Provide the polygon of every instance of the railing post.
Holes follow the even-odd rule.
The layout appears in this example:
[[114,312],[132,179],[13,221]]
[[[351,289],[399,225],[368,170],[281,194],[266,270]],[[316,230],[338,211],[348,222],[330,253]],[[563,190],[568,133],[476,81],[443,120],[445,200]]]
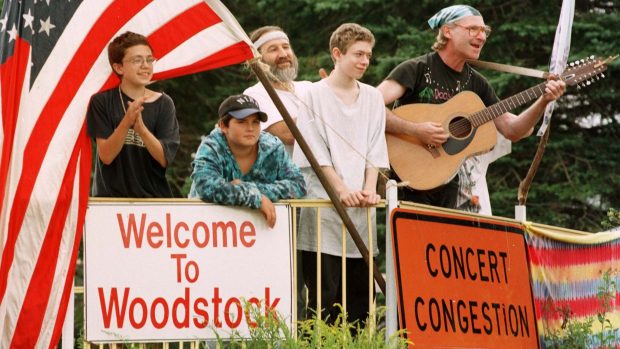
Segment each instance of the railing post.
[[389,180],[386,185],[386,223],[385,227],[386,233],[385,239],[386,247],[386,310],[385,316],[386,326],[386,340],[394,333],[398,330],[397,311],[397,300],[395,280],[395,269],[393,257],[393,249],[390,218],[392,211],[398,207],[398,194],[396,181],[392,180]]
[[526,206],[524,205],[516,205],[515,208],[515,220],[522,222],[525,222],[526,220]]

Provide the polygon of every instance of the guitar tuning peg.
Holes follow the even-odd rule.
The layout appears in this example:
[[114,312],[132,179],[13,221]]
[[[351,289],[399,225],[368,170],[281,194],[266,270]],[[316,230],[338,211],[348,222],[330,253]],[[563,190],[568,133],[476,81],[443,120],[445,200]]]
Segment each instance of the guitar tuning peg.
[[587,80],[586,83],[587,86],[591,85],[592,82],[589,80]]
[[605,74],[603,73],[601,73],[601,78],[605,78]]
[[581,87],[578,83],[577,86],[577,90],[581,90]]
[[575,65],[575,62],[570,62],[569,66],[572,67],[576,66]]
[[590,60],[594,60],[595,56],[593,55],[591,55],[590,58]]
[[585,61],[584,59],[581,59],[581,62],[582,64],[586,62]]

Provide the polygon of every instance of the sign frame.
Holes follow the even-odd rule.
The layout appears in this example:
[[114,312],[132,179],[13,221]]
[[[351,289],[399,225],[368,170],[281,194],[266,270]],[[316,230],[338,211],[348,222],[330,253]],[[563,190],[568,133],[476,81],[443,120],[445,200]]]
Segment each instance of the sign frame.
[[[393,247],[398,305],[398,316],[400,329],[406,329],[402,335],[417,348],[451,347],[466,348],[512,348],[532,347],[540,348],[536,312],[527,245],[524,230],[520,224],[511,222],[478,216],[433,211],[429,210],[396,208],[392,213],[390,221]],[[462,318],[455,320],[457,330],[450,333],[448,312],[455,303],[457,309],[467,309],[461,303],[469,304],[469,311],[472,312],[472,302],[477,306],[476,298],[469,298],[468,303],[457,297],[469,292],[468,288],[482,281],[484,263],[479,264],[480,272],[477,282],[474,278],[467,279],[466,274],[459,280],[456,261],[459,255],[456,251],[464,251],[456,244],[451,246],[443,245],[465,240],[464,231],[479,236],[467,235],[467,238],[486,236],[488,246],[493,246],[493,239],[503,238],[511,244],[508,258],[511,258],[509,272],[500,268],[501,258],[494,250],[470,250],[473,257],[477,251],[479,258],[486,255],[492,263],[485,263],[495,280],[489,280],[487,276],[485,291],[490,292],[497,288],[489,282],[503,283],[500,276],[505,278],[503,287],[508,290],[514,278],[522,282],[527,281],[527,291],[518,293],[519,300],[524,303],[526,317],[527,339],[512,342],[501,337],[502,329],[498,320],[496,336],[492,321],[487,321],[488,325],[481,334],[458,333],[459,327],[463,332]],[[472,333],[474,328],[474,321],[482,322],[482,316],[477,314],[468,319]],[[477,264],[468,260],[467,268],[470,277],[478,274],[472,266]],[[422,270],[424,267],[429,275],[411,277],[412,270]],[[418,243],[427,237],[429,242],[421,250]],[[487,303],[486,294],[481,294],[478,300],[486,299],[481,304],[480,309]],[[418,316],[418,310],[427,305],[428,312]],[[509,328],[504,327],[506,337],[512,329],[512,321]],[[439,302],[434,296],[448,295]],[[484,246],[481,242],[471,241],[472,245]],[[490,312],[488,304],[487,311],[484,315],[485,322]],[[516,319],[524,323],[515,309]],[[521,266],[516,274],[517,258]],[[450,257],[452,252],[449,268],[445,263]],[[433,290],[433,283],[438,284],[438,290]],[[439,324],[442,314],[444,323]],[[415,257],[410,256],[413,249]],[[502,261],[506,264],[506,255]],[[464,254],[470,257],[469,251]],[[436,240],[440,244],[432,244]],[[503,234],[496,236],[488,234]],[[498,339],[502,342],[496,345]],[[410,226],[404,225],[413,222]],[[531,309],[528,315],[527,308]]]
[[[249,337],[248,317],[236,304],[246,304],[260,308],[262,313],[272,309],[267,302],[281,315],[289,327],[293,329],[293,259],[291,205],[284,203],[275,204],[277,218],[275,228],[269,228],[259,211],[240,207],[212,205],[196,200],[176,200],[172,201],[146,200],[121,201],[123,200],[90,200],[84,230],[84,302],[85,340],[93,343],[150,342],[197,340],[213,340],[234,334]],[[141,247],[142,251],[135,252],[134,260],[152,266],[153,270],[148,270],[133,279],[146,279],[133,283],[131,275],[119,276],[116,306],[112,301],[115,276],[106,276],[99,268],[110,268],[102,257],[94,257],[93,248],[115,251],[119,254],[110,256],[109,264],[118,265],[116,259],[127,260],[130,256],[123,256],[128,243],[137,250],[138,232],[142,228]],[[200,249],[190,243],[181,248],[192,237],[192,224],[203,224],[203,234],[209,234],[207,226],[212,223],[211,238],[217,233],[221,234],[217,252],[214,239]],[[186,297],[192,302],[190,320],[192,324],[197,315],[208,313],[203,323],[209,322],[209,326],[200,329],[179,327],[180,320],[172,320],[173,315],[183,319],[185,315],[179,304],[185,302]],[[137,310],[132,321],[127,314],[123,325],[139,323],[140,328],[118,330],[124,326],[107,330],[100,322],[118,325],[119,313],[114,306],[121,310],[121,298],[128,313],[132,305]],[[120,232],[121,237],[115,237],[117,246],[110,247],[97,234],[107,230],[112,234]],[[226,244],[224,236],[234,234],[229,222],[236,222],[237,236],[235,240],[237,252],[232,247],[232,238]],[[107,219],[99,217],[97,222],[91,221],[97,210],[116,212]],[[215,302],[216,298],[223,298],[219,307],[221,325],[215,326]],[[203,298],[211,304],[200,303],[201,312],[195,313],[197,298]],[[166,318],[169,324],[162,330],[153,325]],[[178,235],[172,243],[166,241],[166,237],[171,231]],[[196,261],[195,265],[186,275],[187,267],[189,261]],[[129,219],[131,211],[135,214],[131,233]],[[260,268],[267,269],[274,275],[268,280],[264,278],[266,271]],[[149,312],[149,320],[142,324],[143,313]],[[237,315],[224,314],[225,306]],[[132,272],[127,265],[127,271],[119,270],[119,275]],[[154,265],[147,262],[153,259],[163,262]],[[99,314],[103,320],[88,321]],[[265,285],[264,291],[258,292],[258,284]],[[224,223],[219,231],[214,228],[217,223]],[[153,275],[161,279],[154,285]],[[235,323],[237,327],[225,327],[229,323]],[[177,328],[167,326],[174,321]],[[137,301],[136,293],[144,300]],[[209,260],[214,254],[218,260]],[[117,216],[117,211],[127,216]],[[120,227],[123,220],[127,227]],[[92,301],[98,295],[99,302]],[[92,283],[103,282],[103,286]],[[180,241],[183,245],[174,245]]]

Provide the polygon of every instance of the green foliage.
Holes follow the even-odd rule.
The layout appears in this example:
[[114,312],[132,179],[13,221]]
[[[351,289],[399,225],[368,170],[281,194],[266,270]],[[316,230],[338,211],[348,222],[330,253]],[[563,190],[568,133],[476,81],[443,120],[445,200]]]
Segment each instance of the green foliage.
[[[620,149],[616,141],[619,132],[617,116],[620,108],[617,99],[620,82],[612,77],[618,72],[618,60],[609,64],[606,79],[580,91],[571,87],[556,107],[551,126],[551,137],[528,197],[528,219],[548,224],[595,232],[601,229],[600,221],[609,207],[620,206],[618,192],[620,181],[617,169],[620,158]],[[577,4],[573,28],[570,61],[596,54],[606,57],[620,52],[618,41],[611,38],[616,35],[610,26],[620,21],[616,4],[592,1]],[[536,150],[538,139],[531,137],[513,145],[512,154],[499,160],[490,167],[487,177],[492,198],[494,214],[512,217],[519,182],[524,178]],[[518,90],[523,89],[534,82],[525,85],[508,75],[492,81],[500,96],[509,95],[515,91],[508,91],[514,83],[519,85]],[[519,50],[527,50],[530,42],[514,38],[506,51],[514,52],[513,46]],[[558,12],[548,14],[554,21],[542,21],[542,17],[532,16],[530,22],[538,21],[542,23],[555,24]],[[550,52],[543,52],[543,56],[524,66],[534,66],[545,62]],[[549,43],[535,47],[550,49],[553,37],[552,32],[544,42]],[[524,52],[517,57],[534,57]],[[546,35],[540,30],[538,42]],[[544,11],[549,6],[539,6]]]
[[[385,329],[377,329],[377,323],[375,317],[370,317],[365,326],[355,323],[348,323],[345,316],[340,315],[332,325],[316,318],[299,322],[297,328],[297,338],[291,335],[291,330],[286,326],[286,322],[277,314],[263,315],[253,307],[249,310],[252,318],[258,325],[251,328],[249,338],[244,338],[238,333],[234,333],[228,338],[217,337],[218,347],[235,349],[248,348],[264,349],[273,348],[330,348],[366,349],[405,348],[407,343],[401,336],[400,332],[392,334],[386,342]],[[380,320],[384,314],[384,308],[380,308],[378,316]]]
[[545,346],[549,349],[588,349],[589,337],[591,334],[591,327],[593,322],[593,318],[588,318],[586,321],[580,322],[569,320],[568,321],[565,328],[565,332],[560,334],[554,333],[545,338]]
[[607,349],[613,348],[618,341],[618,333],[608,317],[610,312],[613,312],[614,308],[614,302],[618,291],[617,284],[614,278],[614,274],[610,269],[603,274],[603,282],[599,286],[597,292],[597,297],[599,300],[601,306],[601,310],[597,314],[597,320],[601,328],[598,338],[600,343],[600,348]]
[[[551,125],[551,137],[541,164],[528,195],[528,219],[542,223],[589,231],[600,231],[601,221],[610,207],[620,207],[620,150],[618,117],[620,110],[618,102],[620,59],[608,65],[607,78],[581,90],[570,88],[557,105]],[[371,29],[376,39],[371,66],[362,81],[374,85],[379,84],[398,63],[429,51],[435,36],[425,22],[440,8],[454,4],[454,1],[442,1],[316,0],[242,0],[224,2],[247,32],[264,25],[279,25],[288,33],[300,61],[300,79],[318,81],[318,68],[332,68],[328,50],[329,36],[336,27],[345,22],[357,22]],[[460,2],[478,7],[493,30],[480,59],[534,68],[544,69],[548,64],[561,7],[561,1],[526,0],[522,1],[471,0]],[[228,94],[239,93],[256,82],[241,65],[160,83],[163,89],[174,98],[181,127],[182,138],[181,149],[169,172],[178,195],[186,195],[189,180],[191,156],[200,143],[200,137],[212,130],[218,105]],[[572,33],[570,60],[580,59],[591,55],[608,56],[620,53],[620,45],[616,29],[620,21],[617,1],[592,0],[577,2]],[[530,137],[513,145],[512,153],[491,165],[487,177],[495,215],[513,217],[519,182],[525,177],[537,147],[538,137]],[[539,80],[490,71],[481,71],[490,81],[500,98],[506,98],[537,84]]]
[[[576,321],[573,317],[573,312],[568,306],[564,305],[559,307],[554,307],[552,299],[549,298],[543,308],[543,317],[556,313],[563,319],[561,330],[557,331],[551,331],[544,336],[545,347],[549,349],[584,349],[593,347],[592,341],[595,337],[592,330],[595,319],[593,317],[589,317],[582,321]],[[617,275],[617,270],[613,270],[609,269],[602,274],[602,281],[597,290],[597,297],[599,302],[600,308],[595,318],[600,326],[600,332],[595,336],[598,341],[596,347],[602,349],[610,349],[615,348],[620,339],[618,336],[618,329],[613,328],[609,315],[613,311],[614,307],[613,301],[615,300],[618,290],[614,276]]]
[[610,208],[607,213],[607,215],[603,221],[601,222],[601,226],[605,229],[611,229],[620,226],[620,211],[617,210],[613,208]]

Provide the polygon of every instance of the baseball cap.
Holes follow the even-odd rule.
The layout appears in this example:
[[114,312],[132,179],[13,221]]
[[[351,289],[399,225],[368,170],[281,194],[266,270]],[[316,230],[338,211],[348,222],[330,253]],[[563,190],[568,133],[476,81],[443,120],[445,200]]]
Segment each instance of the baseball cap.
[[230,96],[223,101],[220,106],[218,112],[220,119],[227,114],[229,114],[236,119],[242,120],[253,114],[258,114],[259,120],[263,122],[267,121],[267,114],[261,111],[255,99],[247,95],[239,94],[241,95],[234,95]]

